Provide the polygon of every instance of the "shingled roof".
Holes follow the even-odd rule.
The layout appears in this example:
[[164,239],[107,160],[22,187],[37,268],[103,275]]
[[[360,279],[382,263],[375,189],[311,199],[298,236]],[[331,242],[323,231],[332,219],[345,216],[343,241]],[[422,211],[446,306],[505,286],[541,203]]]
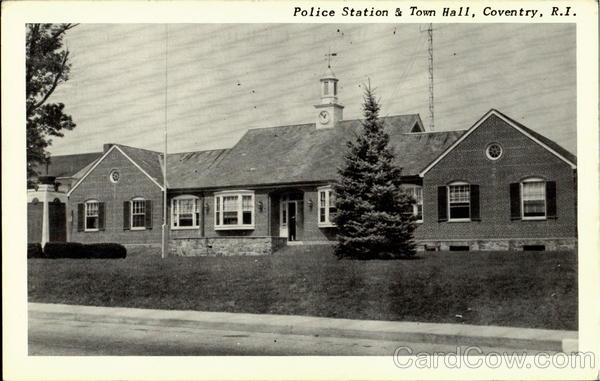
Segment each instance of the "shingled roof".
[[48,164],[43,164],[37,165],[35,169],[40,176],[69,177],[73,177],[78,172],[102,156],[103,152],[94,152],[92,153],[88,153],[68,155],[61,155],[51,156]]
[[213,150],[168,154],[167,171],[168,186],[171,188],[191,188],[196,187],[199,178],[205,175],[206,172],[222,159],[224,155],[228,150],[226,149],[218,149]]
[[[354,138],[361,127],[361,120],[340,121],[333,129],[316,129],[315,123],[248,130],[233,148],[228,150],[206,151],[183,154],[178,157],[169,155],[168,175],[170,188],[209,188],[332,181],[337,178],[337,169],[342,163],[347,141]],[[402,175],[414,175],[459,137],[462,131],[427,133],[409,133],[420,120],[418,115],[401,115],[382,118],[385,127],[390,136],[398,164],[404,167]]]
[[[265,185],[329,182],[337,178],[337,168],[342,165],[347,141],[353,139],[361,129],[361,120],[340,121],[333,129],[317,129],[314,123],[267,128],[249,129],[232,149],[222,149],[168,154],[168,188],[173,189],[191,189],[237,187],[249,187]],[[402,176],[416,176],[435,160],[468,130],[432,132],[411,132],[416,124],[422,125],[418,115],[401,115],[382,118],[386,131],[390,136],[390,147],[394,150],[396,164],[402,168]],[[118,144],[116,145],[158,183],[162,185],[162,153]],[[575,156],[554,142],[501,114],[528,133],[568,159],[575,162]],[[64,174],[70,170],[66,163],[76,159],[80,162],[87,160],[89,168],[101,153],[57,156],[52,161],[65,167]]]
[[414,133],[408,134],[390,133],[390,145],[394,151],[396,165],[402,167],[402,176],[417,176],[422,169],[438,157],[441,152],[442,152],[458,139],[466,130],[458,130],[456,131],[446,131],[434,132]]

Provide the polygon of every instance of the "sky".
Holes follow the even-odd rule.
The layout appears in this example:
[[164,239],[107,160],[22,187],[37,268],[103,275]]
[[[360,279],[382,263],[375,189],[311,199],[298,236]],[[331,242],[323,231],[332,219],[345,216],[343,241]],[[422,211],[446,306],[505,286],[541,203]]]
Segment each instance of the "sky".
[[[429,130],[428,41],[425,24],[81,24],[67,33],[66,42],[71,55],[72,67],[69,80],[58,87],[49,101],[62,102],[78,127],[55,139],[49,151],[54,155],[102,151],[103,143],[119,143],[162,152],[166,123],[169,153],[232,147],[248,129],[315,122],[315,104],[319,103],[319,79],[327,68],[327,54],[330,49],[338,55],[332,59],[332,68],[339,80],[339,102],[345,106],[344,119],[360,119],[363,87],[368,80],[381,101],[381,116],[418,113]],[[574,24],[433,24],[434,83],[434,127],[436,131],[467,129],[493,107],[576,153],[576,45]]]

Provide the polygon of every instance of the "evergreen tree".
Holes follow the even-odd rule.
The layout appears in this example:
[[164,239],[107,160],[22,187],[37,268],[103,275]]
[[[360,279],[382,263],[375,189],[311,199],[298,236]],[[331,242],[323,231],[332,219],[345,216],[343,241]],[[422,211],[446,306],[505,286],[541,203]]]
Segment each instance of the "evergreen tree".
[[348,141],[344,165],[339,170],[340,180],[335,186],[337,214],[335,218],[338,231],[338,243],[335,253],[340,258],[345,257],[361,259],[386,258],[414,255],[413,233],[415,228],[414,219],[409,211],[414,200],[401,189],[401,168],[393,164],[394,154],[388,146],[389,136],[384,130],[383,122],[379,118],[380,107],[369,84],[365,91],[363,109],[364,117],[361,130],[354,141]]
[[35,170],[36,165],[47,163],[48,155],[46,149],[53,141],[47,137],[52,136],[63,137],[62,130],[71,130],[76,127],[70,115],[64,113],[64,104],[49,102],[50,97],[59,84],[67,81],[70,69],[69,52],[63,45],[63,38],[66,32],[76,26],[75,24],[27,24],[26,36],[26,139],[28,188],[31,184],[30,179],[38,175]]

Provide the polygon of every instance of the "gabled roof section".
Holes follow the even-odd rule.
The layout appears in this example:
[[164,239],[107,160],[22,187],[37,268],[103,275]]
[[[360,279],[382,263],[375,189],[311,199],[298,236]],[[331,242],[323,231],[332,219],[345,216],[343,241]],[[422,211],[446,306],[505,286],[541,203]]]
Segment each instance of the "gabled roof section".
[[416,114],[416,120],[415,122],[408,132],[413,133],[426,132],[426,130],[423,124],[419,114]]
[[[343,164],[343,159],[347,148],[345,143],[354,138],[361,128],[361,120],[340,121],[334,128],[316,130],[315,123],[248,130],[233,148],[226,150],[209,151],[185,154],[177,159],[169,157],[168,177],[170,188],[210,188],[333,181],[338,177],[337,168]],[[417,175],[419,171],[448,146],[454,142],[462,132],[410,133],[414,126],[420,122],[419,116],[414,114],[386,117],[382,118],[386,131],[390,134],[390,143],[396,154],[397,163],[404,167],[403,175]],[[187,168],[186,160],[190,165],[199,165],[198,170]],[[185,155],[198,155],[187,160]]]
[[[383,121],[388,133],[395,132],[410,133],[416,124],[418,125],[422,131],[426,131],[424,127],[419,114],[408,114],[404,115],[400,115],[383,117],[381,118]],[[362,120],[355,120],[360,123]],[[354,120],[349,122],[355,122]]]
[[546,146],[572,163],[576,165],[577,160],[576,156],[561,146],[557,143],[550,139],[525,126],[511,118],[500,112],[501,111],[494,110],[500,115],[502,115],[505,119],[509,120],[514,124],[519,127],[535,139],[539,140],[542,144]]
[[162,173],[162,168],[160,162],[160,155],[158,152],[126,146],[118,144],[113,144],[100,158],[95,161],[69,191],[67,194],[69,196],[85,179],[112,151],[117,150],[122,154],[144,174],[162,190],[163,189],[162,182],[163,178]]
[[51,156],[48,164],[41,164],[36,166],[36,172],[41,176],[68,177],[74,177],[82,169],[102,156],[102,152],[94,152],[92,153],[88,153],[68,155],[61,155]]
[[123,153],[135,164],[149,177],[161,187],[163,182],[163,172],[160,160],[161,153],[154,151],[132,147],[119,144],[116,145],[122,153]]
[[576,168],[576,157],[571,153],[553,141],[526,127],[493,108],[481,118],[457,140],[445,150],[423,170],[418,175],[422,177],[473,132],[487,120],[490,116],[494,115],[498,117],[533,141],[538,144],[569,165],[574,169]]

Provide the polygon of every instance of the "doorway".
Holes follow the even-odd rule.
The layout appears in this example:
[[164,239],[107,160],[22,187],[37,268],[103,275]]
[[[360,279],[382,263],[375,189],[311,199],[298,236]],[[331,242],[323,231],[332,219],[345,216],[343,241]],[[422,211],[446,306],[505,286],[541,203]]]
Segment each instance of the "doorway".
[[287,238],[288,241],[301,241],[303,236],[303,194],[300,192],[288,192],[281,195],[279,201],[279,236]]
[[66,204],[56,200],[48,204],[49,220],[49,241],[54,242],[58,241],[62,242],[66,242]]

